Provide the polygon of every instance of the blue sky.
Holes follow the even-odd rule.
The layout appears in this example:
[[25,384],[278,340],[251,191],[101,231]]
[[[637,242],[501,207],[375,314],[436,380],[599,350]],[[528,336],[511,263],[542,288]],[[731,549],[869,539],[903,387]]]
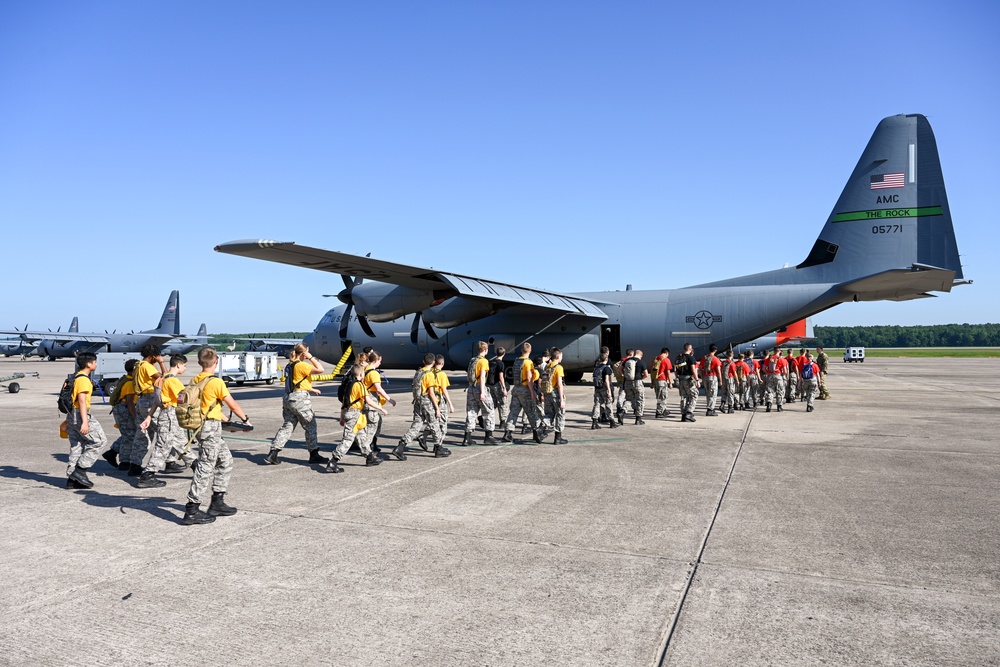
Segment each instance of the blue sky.
[[[0,2],[0,214],[7,279],[0,302],[0,326],[57,327],[79,314],[82,330],[154,327],[170,289],[181,289],[183,329],[193,332],[203,320],[211,331],[311,330],[332,302],[320,295],[342,289],[339,277],[214,253],[215,243],[242,238],[273,238],[567,292],[678,287],[795,264],[806,256],[879,119],[897,113],[925,113],[935,129],[965,273],[977,282],[935,299],[908,303],[844,304],[814,318],[818,325],[921,324],[1000,321],[997,206],[987,201],[997,190],[1000,8],[992,2],[685,3],[255,2]],[[707,234],[732,238],[731,252],[716,262],[693,250]],[[536,249],[537,262],[527,267],[510,252],[522,238]]]

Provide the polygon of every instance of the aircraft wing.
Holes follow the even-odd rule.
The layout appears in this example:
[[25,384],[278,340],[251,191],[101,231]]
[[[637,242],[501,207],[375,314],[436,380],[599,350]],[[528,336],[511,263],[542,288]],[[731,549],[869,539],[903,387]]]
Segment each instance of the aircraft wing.
[[839,291],[854,295],[854,299],[858,301],[889,300],[900,301],[932,297],[931,291],[950,292],[955,281],[955,272],[950,270],[915,264],[911,269],[892,269],[856,280],[849,281],[836,286]]
[[291,346],[293,346],[303,341],[302,338],[275,338],[253,337],[237,337],[230,340],[245,342],[250,342],[256,345]]
[[62,332],[18,331],[0,331],[0,335],[7,335],[16,336],[26,342],[32,343],[44,340],[52,340],[62,344],[70,342],[83,342],[106,343],[110,340],[107,336],[92,334],[83,334],[68,332]]
[[576,314],[602,321],[608,317],[595,303],[579,297],[452,273],[429,268],[422,268],[285,242],[266,240],[242,240],[224,243],[214,247],[217,252],[243,256],[413,288],[497,303],[532,306],[557,312]]

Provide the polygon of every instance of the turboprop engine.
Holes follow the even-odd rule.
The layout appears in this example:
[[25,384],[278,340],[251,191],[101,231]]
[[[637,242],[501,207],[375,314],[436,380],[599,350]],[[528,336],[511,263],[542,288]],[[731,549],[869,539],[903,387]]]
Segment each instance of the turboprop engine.
[[439,301],[431,290],[422,290],[382,283],[372,282],[354,286],[349,290],[345,289],[337,297],[346,304],[353,304],[358,314],[374,322],[388,322],[410,313],[414,313],[429,308]]
[[494,303],[486,301],[461,297],[453,297],[436,306],[423,311],[422,316],[423,320],[439,328],[449,328],[495,314],[499,310]]

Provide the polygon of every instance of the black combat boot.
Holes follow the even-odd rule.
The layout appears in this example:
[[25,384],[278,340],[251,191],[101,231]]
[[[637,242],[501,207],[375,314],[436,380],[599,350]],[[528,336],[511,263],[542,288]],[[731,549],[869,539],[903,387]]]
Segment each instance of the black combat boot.
[[778,404],[777,407],[777,412],[783,412],[783,408],[782,404]]
[[366,467],[371,467],[379,465],[382,461],[373,450],[367,455],[365,463]]
[[513,435],[511,430],[505,430],[504,434],[501,439],[503,442],[507,442],[509,443],[513,442]]
[[393,450],[391,454],[400,461],[405,461],[407,457],[405,453],[406,449],[406,444],[401,440]]
[[693,414],[693,412],[687,412],[685,416],[685,420],[688,422],[694,423],[696,420]]
[[592,419],[592,423],[591,430],[598,430],[601,428],[599,424],[598,419]]
[[211,523],[215,521],[216,517],[201,511],[198,503],[188,502],[185,506],[185,514],[182,521],[183,525],[194,525]]
[[619,425],[623,425],[624,413],[625,415],[624,410],[621,410],[616,413],[617,420]]
[[807,405],[806,412],[811,412],[814,410],[814,406],[810,405]]
[[128,472],[126,476],[133,477],[137,477],[141,475],[143,471],[143,467],[141,465],[130,463]]
[[772,408],[771,404],[769,401],[766,405],[766,412],[770,413]]
[[69,479],[79,484],[84,488],[88,489],[93,487],[93,483],[89,478],[87,474],[87,469],[77,465],[74,470],[69,476]]
[[421,435],[417,437],[417,442],[421,449],[426,452],[430,451],[427,444],[425,435],[421,434]]
[[69,489],[84,490],[90,488],[84,485],[69,476],[66,481],[65,488]]
[[113,468],[118,468],[118,455],[116,451],[112,449],[109,449],[103,453],[102,456]]
[[321,455],[318,449],[309,450],[309,458],[308,462],[311,464],[325,464],[329,462],[328,458]]
[[340,473],[344,472],[342,468],[338,466],[338,460],[336,456],[332,456],[329,461],[324,470],[328,473]]
[[152,471],[143,471],[136,483],[137,488],[157,488],[165,486],[166,482],[163,480],[156,478],[155,475]]
[[564,444],[568,444],[568,440],[562,438],[562,433],[558,431],[555,431],[554,441],[553,444],[558,445]]
[[487,430],[484,440],[484,445],[497,445],[501,442],[493,437],[493,430]]
[[635,418],[635,425],[644,425],[645,423],[641,416],[636,415]]
[[613,429],[617,428],[620,426],[619,425],[616,421],[612,420],[610,422],[610,428]]
[[372,438],[370,445],[371,450],[376,454],[380,454],[381,450],[377,443],[378,437],[377,435]]
[[270,465],[277,465],[281,463],[281,461],[278,457],[280,450],[272,448],[266,456],[263,463]]
[[471,434],[467,431],[466,431],[460,444],[462,446],[468,446],[472,444]]
[[213,516],[230,516],[237,513],[237,508],[225,504],[224,500],[225,492],[213,492],[212,499],[207,513]]
[[451,455],[451,451],[440,444],[436,444],[434,448],[434,458],[443,458]]
[[174,474],[188,471],[188,466],[180,461],[174,461],[166,464],[164,471],[164,473],[170,474]]
[[543,438],[537,429],[533,429],[532,432],[533,436],[532,439],[536,444],[540,444],[543,442]]
[[128,472],[130,469],[130,463],[127,461],[123,461],[119,460],[117,467],[119,471]]

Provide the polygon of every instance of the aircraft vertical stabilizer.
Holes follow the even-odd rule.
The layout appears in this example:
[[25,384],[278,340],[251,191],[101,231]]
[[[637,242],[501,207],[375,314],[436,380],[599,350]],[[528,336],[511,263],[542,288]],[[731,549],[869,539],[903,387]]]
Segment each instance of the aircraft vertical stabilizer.
[[180,320],[179,291],[175,290],[171,292],[156,329],[142,333],[153,333],[166,334],[176,336],[180,336]]
[[75,333],[79,331],[78,322],[78,317],[74,316],[71,323],[70,327],[68,328],[68,332],[72,332]]
[[884,119],[877,127],[807,259],[797,267],[816,275],[813,281],[844,282],[894,269],[906,269],[918,265],[953,271],[959,280],[963,276],[935,139],[929,123],[923,115],[895,115]]

